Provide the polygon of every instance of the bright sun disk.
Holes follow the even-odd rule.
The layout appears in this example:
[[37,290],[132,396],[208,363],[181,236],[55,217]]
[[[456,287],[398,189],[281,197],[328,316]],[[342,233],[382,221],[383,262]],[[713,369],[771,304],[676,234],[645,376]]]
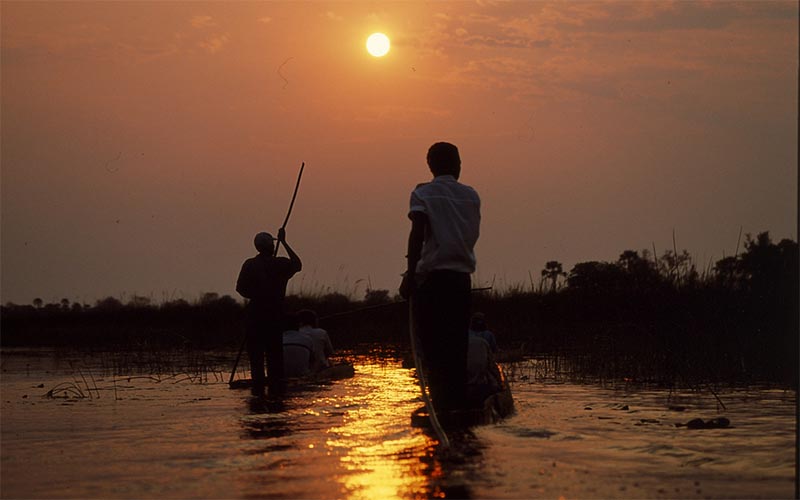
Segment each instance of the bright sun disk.
[[381,57],[387,54],[390,49],[390,40],[384,33],[374,33],[368,37],[366,44],[367,51],[374,57]]

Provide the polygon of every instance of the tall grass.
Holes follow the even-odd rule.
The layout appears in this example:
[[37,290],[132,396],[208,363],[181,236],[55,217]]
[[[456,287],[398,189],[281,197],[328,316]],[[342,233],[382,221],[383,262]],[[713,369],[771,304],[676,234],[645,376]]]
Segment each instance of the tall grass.
[[[558,273],[559,263],[550,261],[538,284],[529,273],[530,283],[508,283],[473,295],[473,310],[484,312],[501,348],[525,346],[529,355],[548,356],[587,376],[636,380],[663,384],[714,381],[741,383],[766,380],[797,385],[798,361],[798,292],[797,243],[785,240],[775,245],[764,232],[756,238],[747,238],[743,252],[700,268],[686,251],[678,252],[677,247],[662,253],[624,251],[617,262],[579,262],[569,273]],[[243,304],[231,297],[208,293],[192,304],[179,299],[156,305],[135,295],[126,305],[115,299],[104,299],[92,307],[62,305],[19,306],[11,304],[2,307],[2,346],[55,346],[131,353],[122,363],[152,372],[167,352],[191,353],[235,349],[243,337]],[[342,291],[304,285],[306,292],[286,297],[287,310],[315,309],[337,348],[367,350],[379,345],[407,348],[408,317],[406,305],[387,291],[367,289],[363,299],[352,298],[366,284],[358,280]]]

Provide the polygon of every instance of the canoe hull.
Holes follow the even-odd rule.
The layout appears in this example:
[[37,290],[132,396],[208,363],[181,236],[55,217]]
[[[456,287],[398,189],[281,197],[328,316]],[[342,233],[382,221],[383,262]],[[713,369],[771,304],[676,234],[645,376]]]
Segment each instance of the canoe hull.
[[[302,377],[292,378],[288,380],[289,385],[320,382],[341,380],[351,378],[355,375],[355,370],[352,363],[339,363],[333,365],[318,372],[307,375]],[[231,382],[229,385],[231,389],[239,389],[250,388],[252,385],[252,379],[241,379]]]
[[[513,414],[514,410],[513,396],[503,371],[499,368],[502,379],[502,389],[485,398],[482,405],[473,408],[444,411],[437,410],[437,416],[442,426],[448,429],[461,428],[493,424]],[[412,426],[424,428],[430,427],[430,421],[428,413],[425,407],[421,407],[412,413],[411,420]]]

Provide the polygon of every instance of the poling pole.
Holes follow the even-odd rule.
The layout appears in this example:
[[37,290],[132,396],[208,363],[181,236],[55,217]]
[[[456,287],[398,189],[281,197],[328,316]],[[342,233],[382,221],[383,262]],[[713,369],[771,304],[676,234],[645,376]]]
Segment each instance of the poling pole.
[[[281,229],[285,229],[291,214],[298,191],[303,172],[305,163],[302,162],[288,211],[281,227]],[[248,338],[246,333],[242,340],[229,380],[229,385],[232,384],[236,371]],[[279,244],[275,244],[273,257],[278,255]]]
[[[300,183],[304,169],[304,162],[302,162],[291,201],[286,216],[282,225],[280,229],[285,229],[291,214],[293,207],[299,188]],[[273,256],[277,256],[279,245],[276,243]]]

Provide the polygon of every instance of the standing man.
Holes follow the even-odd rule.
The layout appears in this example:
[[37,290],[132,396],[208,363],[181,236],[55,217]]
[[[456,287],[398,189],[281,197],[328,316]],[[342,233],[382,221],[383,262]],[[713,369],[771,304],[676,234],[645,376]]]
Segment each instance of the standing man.
[[[261,232],[255,236],[254,243],[259,255],[245,260],[238,278],[236,290],[241,295],[249,300],[245,308],[247,336],[247,344],[252,382],[255,389],[262,389],[268,382],[270,391],[280,392],[284,389],[285,381],[282,340],[285,318],[283,304],[288,280],[302,268],[302,262],[285,240],[285,231],[282,227],[278,233],[278,243],[283,244],[290,258],[276,257],[274,238],[269,233]],[[265,377],[264,366],[266,352],[268,378]]]
[[427,154],[427,163],[434,177],[431,182],[418,185],[411,195],[409,217],[412,223],[408,244],[407,267],[400,289],[401,295],[413,302],[415,326],[429,371],[430,395],[439,408],[449,409],[463,406],[465,395],[467,354],[471,299],[471,285],[470,274],[474,272],[476,263],[474,247],[479,235],[480,217],[480,198],[473,188],[458,182],[462,163],[457,147],[450,143],[440,142],[431,146]]

